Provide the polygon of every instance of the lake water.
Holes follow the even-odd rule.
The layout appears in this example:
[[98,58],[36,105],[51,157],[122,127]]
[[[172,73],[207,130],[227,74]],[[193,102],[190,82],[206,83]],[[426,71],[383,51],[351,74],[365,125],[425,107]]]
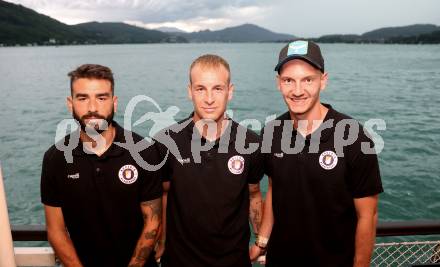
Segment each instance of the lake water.
[[[285,113],[286,108],[275,85],[273,69],[277,61],[278,53],[283,44],[150,44],[146,45],[122,45],[0,48],[0,158],[3,169],[11,223],[16,225],[23,224],[44,224],[44,218],[39,189],[42,155],[54,141],[57,124],[63,119],[71,118],[64,103],[69,91],[68,72],[83,63],[97,63],[109,66],[115,73],[116,85],[115,92],[119,97],[119,108],[116,118],[121,124],[126,105],[135,95],[146,95],[153,98],[163,110],[176,105],[180,110],[175,119],[185,118],[192,109],[192,105],[187,98],[188,67],[197,56],[207,53],[219,54],[229,61],[236,90],[229,107],[233,112],[233,118],[239,121],[246,119],[256,119],[263,122],[268,115]],[[362,122],[375,117],[386,121],[386,131],[378,131],[384,141],[384,148],[379,158],[385,192],[380,197],[379,220],[390,220],[440,219],[440,45],[369,45],[323,44],[322,49],[329,74],[329,84],[322,96],[323,101],[332,104],[338,111],[348,114]],[[135,114],[153,111],[154,106],[146,104],[137,106]],[[147,123],[133,129],[142,135],[147,135],[150,130]],[[263,191],[268,187],[266,178],[263,182]]]

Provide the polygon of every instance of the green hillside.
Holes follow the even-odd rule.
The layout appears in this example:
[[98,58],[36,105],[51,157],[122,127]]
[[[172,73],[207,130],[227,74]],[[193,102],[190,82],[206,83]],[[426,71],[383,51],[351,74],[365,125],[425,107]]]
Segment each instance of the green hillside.
[[54,38],[62,42],[71,42],[75,40],[80,41],[82,40],[81,35],[77,33],[69,26],[47,16],[38,13],[30,9],[0,0],[0,43],[7,44],[20,44],[35,43],[42,44],[49,41],[49,39]]
[[294,37],[293,35],[281,34],[273,32],[253,24],[244,24],[238,26],[226,28],[221,30],[213,31],[208,30],[196,32],[188,33],[178,33],[178,35],[182,36],[192,42],[260,42],[283,41],[293,39]]
[[40,45],[49,44],[82,44],[86,43],[101,44],[142,43],[177,42],[186,42],[185,38],[172,36],[172,35],[155,30],[150,30],[121,23],[116,22],[112,23],[103,23],[93,22],[80,24],[71,26],[60,22],[52,18],[38,13],[31,9],[25,7],[0,0],[0,44],[7,45],[19,45],[36,44]]

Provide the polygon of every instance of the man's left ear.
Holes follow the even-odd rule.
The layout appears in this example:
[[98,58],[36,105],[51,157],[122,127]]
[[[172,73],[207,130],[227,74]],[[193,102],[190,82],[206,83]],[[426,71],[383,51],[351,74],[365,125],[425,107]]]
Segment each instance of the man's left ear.
[[320,90],[322,91],[326,88],[328,81],[328,74],[329,73],[325,72],[321,75],[321,86]]
[[113,96],[113,102],[114,110],[115,114],[117,111],[118,101],[118,97],[117,96]]
[[230,83],[228,89],[228,101],[229,101],[233,98],[234,86],[232,83]]

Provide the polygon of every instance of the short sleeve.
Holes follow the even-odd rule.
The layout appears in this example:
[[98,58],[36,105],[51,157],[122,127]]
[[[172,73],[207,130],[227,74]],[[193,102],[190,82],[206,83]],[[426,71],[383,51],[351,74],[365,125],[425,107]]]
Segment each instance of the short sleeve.
[[273,178],[272,162],[271,161],[270,154],[266,153],[262,155],[263,159],[263,165],[264,173],[269,177]]
[[56,176],[54,173],[54,165],[56,164],[53,159],[53,150],[48,150],[45,154],[43,159],[41,177],[40,187],[41,195],[41,199],[42,203],[49,206],[58,207],[62,207],[62,200],[60,195],[60,191],[58,187],[58,184],[56,180]]
[[[383,192],[383,190],[380,173],[378,159],[376,154],[366,154],[359,149],[359,151],[349,164],[350,171],[349,176],[350,189],[354,198],[360,198],[375,195]],[[372,140],[369,144],[373,145]]]
[[[142,178],[140,188],[140,202],[153,200],[158,198],[162,196],[162,185],[160,177],[161,173],[161,169],[153,171],[149,170],[142,169],[144,174]],[[152,145],[142,152],[144,160],[150,164],[154,165],[158,164],[158,156],[154,145]]]

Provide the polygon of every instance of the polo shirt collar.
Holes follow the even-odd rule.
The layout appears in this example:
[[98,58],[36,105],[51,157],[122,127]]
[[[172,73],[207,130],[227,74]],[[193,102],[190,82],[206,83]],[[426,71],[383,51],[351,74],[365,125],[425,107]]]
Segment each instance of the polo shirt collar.
[[[113,157],[121,155],[124,151],[125,150],[121,147],[115,144],[115,142],[119,142],[124,143],[125,139],[124,132],[128,133],[126,134],[132,134],[129,132],[124,130],[118,123],[113,120],[112,125],[115,129],[115,136],[113,141],[111,145],[100,157],[100,158],[109,157]],[[84,152],[84,146],[82,141],[80,139],[78,146],[72,151],[73,155],[78,156],[96,156],[96,154],[88,154]],[[79,127],[77,131],[80,131]]]
[[[229,146],[230,144],[235,142],[238,123],[229,118],[226,118],[229,122],[226,129],[223,132],[220,138],[219,138],[212,142],[214,142],[214,147],[223,146]],[[203,144],[207,143],[211,142],[207,140],[202,136],[201,136],[199,132],[195,127],[195,123],[193,119],[194,112],[192,112],[187,119],[183,120],[183,122],[190,120],[190,122],[183,130],[189,138],[189,140],[194,141],[201,139],[201,141]],[[195,135],[198,139],[192,140],[194,131],[196,131]],[[224,135],[229,135],[229,139],[227,136]]]

